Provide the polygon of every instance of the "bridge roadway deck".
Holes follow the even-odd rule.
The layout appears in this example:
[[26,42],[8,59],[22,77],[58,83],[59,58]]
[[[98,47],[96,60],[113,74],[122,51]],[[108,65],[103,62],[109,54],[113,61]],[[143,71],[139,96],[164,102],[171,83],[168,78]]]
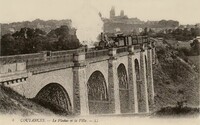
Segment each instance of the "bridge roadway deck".
[[[74,62],[73,64],[74,59],[73,57],[74,53],[85,53],[85,59],[86,63],[98,62],[99,61],[108,60],[109,58],[109,49],[99,50],[97,50],[89,49],[85,51],[84,49],[75,49],[77,50],[61,51],[57,51],[49,53],[51,55],[48,55],[48,52],[35,53],[31,54],[16,55],[12,56],[8,56],[4,57],[5,56],[0,57],[0,64],[2,65],[16,63],[26,63],[26,69],[28,72],[32,72],[34,74],[45,72],[49,71],[62,69],[75,66],[74,65]],[[118,56],[120,56],[127,55],[128,51],[128,47],[119,47],[121,48],[116,48],[117,57]],[[134,47],[135,50],[133,51],[136,53],[140,51],[140,46],[136,45]]]

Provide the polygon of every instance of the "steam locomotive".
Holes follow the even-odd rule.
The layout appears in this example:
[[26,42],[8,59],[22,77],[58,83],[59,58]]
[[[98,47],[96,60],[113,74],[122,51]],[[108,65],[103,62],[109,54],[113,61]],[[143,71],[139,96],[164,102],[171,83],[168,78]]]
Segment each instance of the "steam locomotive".
[[98,49],[105,49],[113,47],[121,47],[131,45],[135,45],[139,44],[148,43],[150,40],[148,36],[131,35],[126,35],[122,33],[120,33],[108,36],[109,35],[101,33],[101,35],[100,42],[96,43],[95,48]]

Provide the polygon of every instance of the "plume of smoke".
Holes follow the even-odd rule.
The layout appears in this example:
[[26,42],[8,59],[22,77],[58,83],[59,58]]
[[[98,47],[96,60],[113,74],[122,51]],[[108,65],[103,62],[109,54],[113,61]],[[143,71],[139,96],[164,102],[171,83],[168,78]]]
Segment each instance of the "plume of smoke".
[[72,24],[77,30],[77,32],[76,33],[78,38],[82,43],[87,45],[90,46],[95,42],[97,41],[97,37],[103,30],[102,31],[103,25],[103,23],[99,15],[99,11],[92,7],[87,5],[83,5],[82,7],[77,10],[80,10],[76,13],[73,14],[75,14],[72,18]]

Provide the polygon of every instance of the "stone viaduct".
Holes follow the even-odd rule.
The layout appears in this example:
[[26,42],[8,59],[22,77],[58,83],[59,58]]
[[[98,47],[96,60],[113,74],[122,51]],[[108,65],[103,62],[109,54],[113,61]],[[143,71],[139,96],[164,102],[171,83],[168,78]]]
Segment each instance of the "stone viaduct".
[[27,98],[35,98],[46,104],[55,106],[67,112],[77,115],[102,114],[141,113],[148,113],[152,111],[154,106],[154,89],[153,82],[152,65],[155,61],[155,48],[153,42],[151,42],[138,45],[127,46],[119,48],[113,48],[101,50],[85,49],[80,49],[68,51],[42,52],[40,53],[0,57],[0,84],[6,86],[10,87]]

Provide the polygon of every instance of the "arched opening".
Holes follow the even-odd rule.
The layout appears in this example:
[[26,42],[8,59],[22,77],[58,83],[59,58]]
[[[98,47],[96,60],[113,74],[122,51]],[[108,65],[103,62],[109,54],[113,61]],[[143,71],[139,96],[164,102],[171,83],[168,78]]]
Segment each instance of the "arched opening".
[[118,76],[119,82],[119,89],[120,103],[120,107],[121,113],[128,113],[129,111],[129,89],[128,78],[125,66],[123,65],[125,64],[120,64],[117,69]]
[[107,88],[105,79],[103,75],[100,71],[96,71],[94,72],[93,72],[91,76],[90,76],[88,81],[87,83],[88,93],[89,109],[89,113],[92,114],[104,114],[109,113],[109,102]]
[[66,91],[60,84],[56,83],[50,83],[41,89],[33,100],[37,102],[39,104],[45,107],[46,108],[50,109],[52,111],[57,114],[66,115],[70,115],[72,113],[72,109],[70,99],[67,92]]
[[149,81],[149,77],[148,79],[149,75],[148,70],[149,70],[148,65],[147,58],[145,54],[145,62],[146,74],[146,78],[147,88],[148,100],[148,104],[150,104],[150,90]]
[[136,80],[140,80],[140,72],[139,63],[137,59],[135,59],[135,70],[136,76]]
[[148,69],[147,58],[145,54],[145,65],[146,75],[145,73],[146,77],[147,86],[148,88]]
[[135,59],[135,68],[136,78],[137,90],[137,94],[138,108],[138,112],[142,112],[143,99],[142,96],[142,81],[140,75],[140,68],[139,63],[137,59]]

